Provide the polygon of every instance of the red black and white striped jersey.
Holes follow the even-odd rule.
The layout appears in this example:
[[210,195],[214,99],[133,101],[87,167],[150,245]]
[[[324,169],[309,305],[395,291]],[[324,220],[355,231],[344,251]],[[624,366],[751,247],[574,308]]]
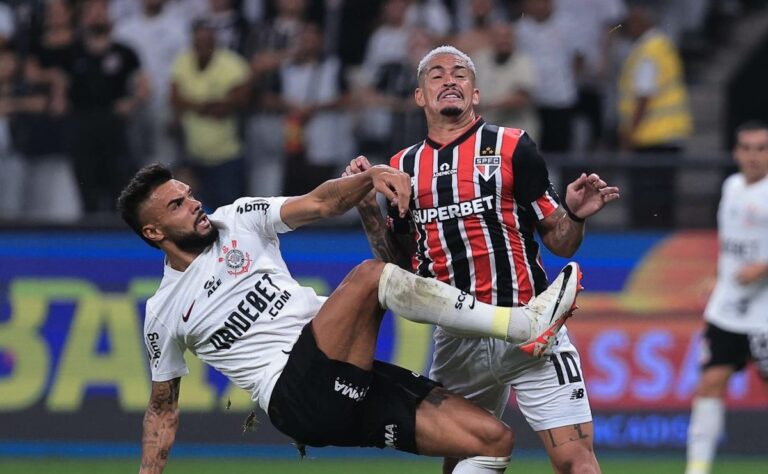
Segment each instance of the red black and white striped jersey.
[[541,263],[538,245],[534,238],[535,223],[551,214],[559,206],[559,199],[551,185],[545,163],[531,138],[523,130],[494,126],[479,118],[464,134],[449,144],[440,145],[429,138],[398,153],[391,159],[390,165],[411,175],[413,191],[410,217],[414,223],[417,249],[412,261],[413,269],[421,276],[435,278],[476,296],[480,301],[501,306],[514,306],[523,304],[547,287],[547,279]]

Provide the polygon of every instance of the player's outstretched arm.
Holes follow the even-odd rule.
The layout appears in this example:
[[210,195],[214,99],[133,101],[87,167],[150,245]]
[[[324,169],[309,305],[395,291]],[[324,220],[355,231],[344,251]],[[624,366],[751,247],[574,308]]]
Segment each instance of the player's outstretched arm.
[[383,194],[392,205],[398,208],[402,217],[407,213],[411,195],[410,178],[407,174],[385,165],[377,165],[359,174],[326,181],[307,194],[291,198],[284,203],[281,209],[281,218],[286,225],[295,228],[325,218],[341,215],[356,205],[374,189]]
[[[382,261],[395,264],[404,269],[411,271],[410,260],[415,251],[415,242],[411,234],[394,234],[387,225],[376,198],[376,192],[372,191],[361,200],[356,206],[374,257]],[[341,176],[353,176],[373,167],[365,157],[361,156],[352,160]]]
[[588,175],[584,174],[568,185],[563,203],[556,211],[540,222],[538,228],[544,244],[550,251],[559,256],[569,258],[577,251],[583,239],[585,219],[597,213],[609,202],[619,199],[620,195],[617,187],[609,186],[595,173]]
[[179,414],[178,401],[180,385],[180,378],[176,378],[169,381],[161,382],[153,382],[149,403],[143,420],[142,453],[140,474],[150,474],[161,473],[165,467],[170,450],[174,442],[178,426]]

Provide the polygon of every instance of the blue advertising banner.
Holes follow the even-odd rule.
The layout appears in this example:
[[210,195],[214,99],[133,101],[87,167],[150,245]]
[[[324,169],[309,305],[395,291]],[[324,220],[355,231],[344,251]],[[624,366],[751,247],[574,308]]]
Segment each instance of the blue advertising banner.
[[[0,442],[65,441],[138,442],[150,386],[147,359],[142,338],[144,302],[156,290],[162,271],[162,255],[128,232],[4,232],[0,236]],[[580,297],[580,312],[568,326],[581,352],[590,398],[595,414],[597,445],[616,449],[679,448],[684,442],[688,403],[696,378],[695,349],[701,309],[706,298],[698,285],[714,274],[716,239],[712,232],[669,234],[590,234],[575,258],[582,266],[586,290]],[[183,427],[178,434],[180,442],[273,443],[287,442],[261,414],[258,430],[244,437],[239,425],[254,406],[245,392],[230,385],[224,377],[190,356],[186,357],[191,374],[182,380],[181,400]],[[296,279],[328,295],[354,266],[371,255],[362,231],[307,230],[281,235],[283,256]],[[376,357],[423,373],[428,369],[431,356],[431,328],[388,316],[382,328]],[[750,427],[766,423],[766,398],[753,374],[737,378],[729,391],[730,402],[746,414],[738,428],[729,431],[729,445],[736,451],[750,451]],[[565,261],[546,254],[543,259],[547,273],[553,276]],[[539,446],[534,435],[522,433],[518,446]],[[508,414],[511,421],[523,424],[512,399]]]

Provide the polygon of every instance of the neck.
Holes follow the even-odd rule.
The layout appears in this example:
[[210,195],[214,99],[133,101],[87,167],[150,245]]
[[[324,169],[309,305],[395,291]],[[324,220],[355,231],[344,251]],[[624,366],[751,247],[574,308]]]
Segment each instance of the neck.
[[175,270],[183,273],[191,264],[202,252],[202,250],[196,251],[184,251],[175,246],[164,249],[169,266]]
[[469,109],[468,111],[457,117],[446,117],[439,114],[431,120],[428,119],[428,136],[434,141],[441,144],[446,144],[451,142],[463,134],[468,128],[472,126],[477,118],[473,109]]
[[758,175],[760,176],[754,175],[750,175],[744,174],[746,185],[751,185],[762,180],[766,178],[766,175]]

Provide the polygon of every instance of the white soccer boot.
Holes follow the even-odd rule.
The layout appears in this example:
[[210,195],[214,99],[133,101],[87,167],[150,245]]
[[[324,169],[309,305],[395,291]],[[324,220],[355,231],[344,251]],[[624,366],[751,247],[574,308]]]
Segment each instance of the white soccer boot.
[[523,307],[526,314],[531,320],[531,339],[519,345],[519,349],[535,358],[544,356],[556,340],[556,335],[565,322],[577,310],[576,301],[577,294],[583,289],[581,283],[582,273],[577,263],[571,261],[561,271],[556,279],[545,291],[533,298]]

